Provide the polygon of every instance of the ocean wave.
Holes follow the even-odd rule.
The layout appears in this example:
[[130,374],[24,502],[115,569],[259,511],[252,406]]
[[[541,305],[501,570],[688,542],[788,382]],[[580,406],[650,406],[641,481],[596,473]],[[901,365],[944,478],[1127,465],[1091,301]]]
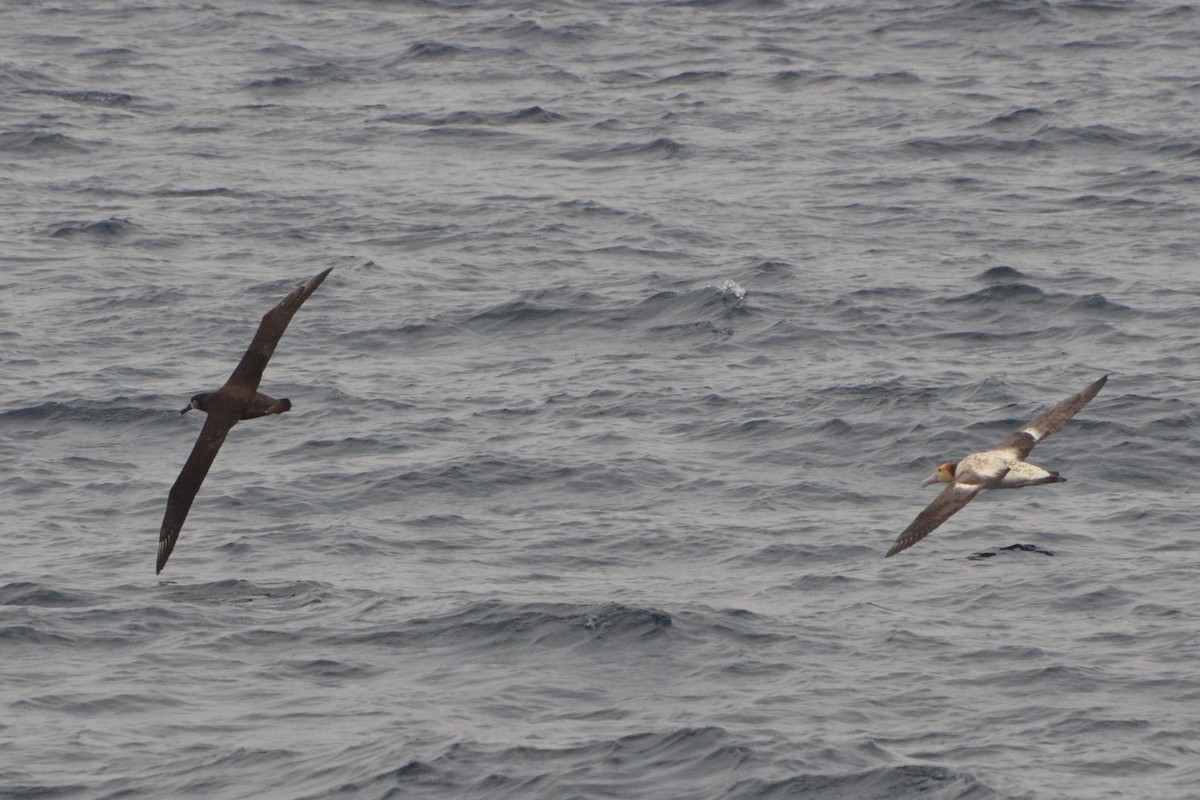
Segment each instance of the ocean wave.
[[674,158],[685,150],[683,145],[668,137],[659,137],[652,140],[640,142],[633,141],[610,145],[603,145],[566,151],[561,154],[563,158],[574,161],[602,160],[632,157],[652,157],[664,159]]
[[498,648],[573,648],[584,644],[601,642],[629,644],[658,638],[669,632],[673,624],[671,615],[657,609],[607,603],[593,606],[547,603],[516,604],[490,600],[473,603],[459,610],[441,615],[410,620],[401,626],[340,636],[334,641],[353,641],[357,646],[370,645],[425,647],[436,646],[488,651]]
[[412,60],[428,60],[452,58],[462,55],[467,51],[463,48],[458,46],[432,40],[427,40],[412,43],[398,59],[396,63]]
[[89,239],[94,241],[111,242],[117,241],[140,229],[136,224],[125,218],[111,217],[107,219],[96,221],[69,221],[56,224],[50,233],[53,238],[76,238]]
[[179,603],[221,605],[263,602],[280,609],[295,609],[326,601],[331,595],[333,590],[324,584],[312,581],[297,581],[280,585],[266,585],[243,579],[228,579],[224,580],[183,585],[172,585],[168,582],[164,595],[167,600]]
[[567,119],[564,115],[546,109],[540,106],[535,105],[508,111],[458,111],[442,115],[416,114],[412,113],[392,114],[379,118],[383,122],[437,127],[448,126],[537,124],[545,124],[561,122]]
[[80,139],[55,131],[39,130],[0,132],[0,151],[11,155],[46,156],[85,153],[91,150],[91,144]]
[[655,85],[679,85],[704,84],[709,82],[725,80],[730,77],[730,73],[723,71],[711,71],[689,70],[654,81]]
[[0,428],[8,426],[24,426],[37,423],[60,422],[116,424],[133,424],[164,419],[165,410],[161,407],[147,407],[153,402],[153,398],[135,398],[135,403],[146,403],[146,406],[130,404],[130,398],[116,398],[112,401],[77,400],[69,402],[51,401],[0,412]]
[[778,780],[751,779],[732,787],[725,797],[729,800],[774,800],[786,798],[821,800],[858,800],[862,798],[899,799],[919,796],[933,800],[986,800],[1005,797],[968,773],[932,765],[900,765],[842,774],[804,774]]
[[0,586],[0,605],[46,607],[75,607],[91,605],[95,600],[94,596],[89,593],[77,591],[70,591],[46,586],[40,583],[24,581]]
[[49,96],[76,103],[106,107],[129,107],[139,100],[135,95],[123,92],[114,92],[94,89],[86,90],[31,89],[26,91],[30,94]]

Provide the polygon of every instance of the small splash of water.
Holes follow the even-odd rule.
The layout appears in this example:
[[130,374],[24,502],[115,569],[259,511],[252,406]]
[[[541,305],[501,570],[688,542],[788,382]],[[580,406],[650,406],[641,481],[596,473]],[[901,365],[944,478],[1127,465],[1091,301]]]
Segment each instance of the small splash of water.
[[718,287],[714,287],[725,297],[732,297],[739,301],[744,300],[748,293],[746,289],[732,279],[728,279]]

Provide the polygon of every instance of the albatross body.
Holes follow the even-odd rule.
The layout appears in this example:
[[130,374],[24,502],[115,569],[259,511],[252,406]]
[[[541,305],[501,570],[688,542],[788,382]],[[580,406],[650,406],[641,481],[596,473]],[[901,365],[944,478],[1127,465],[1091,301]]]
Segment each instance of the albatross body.
[[170,491],[160,532],[157,555],[156,574],[161,572],[177,541],[183,524],[197,493],[230,429],[239,421],[289,411],[292,405],[288,399],[276,399],[257,391],[264,370],[289,322],[299,308],[329,274],[330,268],[301,284],[264,316],[249,347],[225,384],[218,390],[195,395],[181,413],[195,409],[207,413],[207,419],[187,461]]
[[991,449],[971,454],[957,462],[944,463],[921,485],[926,486],[936,483],[950,483],[898,537],[885,556],[891,556],[917,543],[969,502],[982,490],[1016,488],[1066,481],[1057,473],[1029,463],[1025,459],[1037,443],[1058,430],[1094,398],[1106,382],[1108,376],[1104,376],[1082,391],[1062,401]]

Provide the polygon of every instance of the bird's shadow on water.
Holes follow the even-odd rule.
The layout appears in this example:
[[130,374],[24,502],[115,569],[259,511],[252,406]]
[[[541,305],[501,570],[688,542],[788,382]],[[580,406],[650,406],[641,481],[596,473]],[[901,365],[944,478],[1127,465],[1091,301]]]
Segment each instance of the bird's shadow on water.
[[1002,547],[981,551],[966,557],[968,560],[977,561],[981,561],[995,557],[1005,552],[1020,553],[1036,553],[1053,557],[1055,553],[1033,544],[1025,544],[1017,543]]

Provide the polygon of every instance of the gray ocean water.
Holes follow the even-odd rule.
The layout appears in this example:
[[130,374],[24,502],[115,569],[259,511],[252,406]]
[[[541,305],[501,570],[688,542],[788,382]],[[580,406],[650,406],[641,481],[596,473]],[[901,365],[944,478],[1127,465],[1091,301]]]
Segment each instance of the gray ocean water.
[[[392,2],[360,0],[185,3],[23,0],[0,7],[0,798],[1200,798],[1200,546],[1196,510],[1200,287],[1200,8],[1171,2],[964,0],[925,2]],[[261,387],[294,403],[291,413],[237,425],[225,443],[162,576],[153,565],[166,496],[204,420],[179,408],[229,376],[263,313],[301,281],[332,265],[333,273],[293,319]],[[885,561],[889,544],[936,493],[917,484],[937,464],[986,447],[1105,373],[1112,377],[1097,399],[1031,456],[1068,482],[981,497],[917,546]]]

